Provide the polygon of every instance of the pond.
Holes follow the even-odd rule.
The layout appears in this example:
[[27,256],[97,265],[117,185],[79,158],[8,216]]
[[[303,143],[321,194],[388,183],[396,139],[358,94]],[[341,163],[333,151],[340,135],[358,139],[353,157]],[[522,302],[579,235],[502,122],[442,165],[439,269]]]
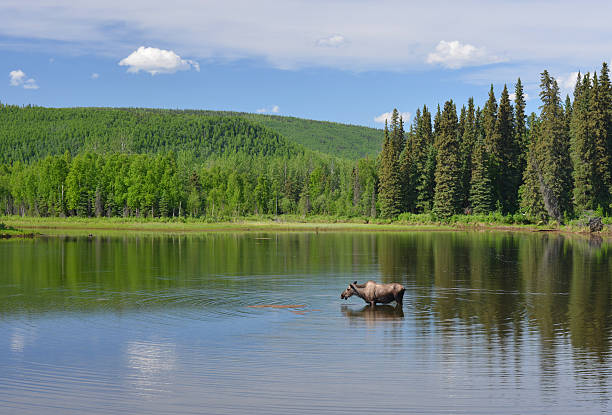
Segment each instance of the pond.
[[[144,414],[430,413],[485,414],[603,413],[611,409],[612,251],[606,240],[546,234],[487,232],[410,232],[402,233],[305,233],[105,234],[86,236],[57,236],[0,242],[0,413],[23,414],[119,413]],[[387,306],[368,307],[357,296],[341,301],[340,294],[350,282],[371,280],[402,283],[406,288],[403,307]]]

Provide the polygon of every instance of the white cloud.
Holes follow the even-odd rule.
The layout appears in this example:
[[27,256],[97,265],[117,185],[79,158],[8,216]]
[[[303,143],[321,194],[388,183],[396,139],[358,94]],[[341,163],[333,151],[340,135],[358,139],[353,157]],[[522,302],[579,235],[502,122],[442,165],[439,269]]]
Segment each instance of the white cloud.
[[34,79],[30,78],[31,79],[28,79],[24,82],[23,87],[25,89],[39,89],[39,87]]
[[344,36],[337,34],[327,37],[318,39],[316,42],[317,47],[318,46],[327,47],[338,47],[343,45],[346,44],[346,40]]
[[[374,117],[374,121],[377,123],[384,123],[385,121],[390,122],[392,116],[392,112],[388,112],[381,114],[378,116]],[[399,115],[401,116],[404,122],[404,124],[408,124],[410,120],[411,116],[411,112],[401,112]]]
[[100,75],[97,73],[92,73],[91,75],[91,79],[95,79],[94,80],[99,78]]
[[23,71],[19,69],[20,70],[14,70],[9,73],[10,83],[11,86],[18,86],[22,85],[26,77],[26,75]]
[[560,91],[569,93],[573,91],[577,80],[578,72],[577,71],[564,75],[559,75],[554,77],[557,81]]
[[273,105],[272,107],[268,108],[260,108],[256,110],[256,113],[260,114],[267,113],[279,113],[280,111],[280,107],[277,105]]
[[441,40],[436,47],[434,52],[428,54],[426,62],[430,64],[439,64],[446,68],[457,69],[467,66],[475,66],[501,62],[503,59],[487,53],[485,48],[479,48],[469,44],[463,44],[457,40],[448,42],[450,41]]
[[21,86],[25,89],[38,89],[39,87],[36,82],[36,80],[32,78],[26,79],[27,75],[20,69],[14,70],[9,73],[10,85],[17,87]]
[[[135,39],[145,39],[161,48],[177,50],[193,59],[225,62],[243,59],[256,60],[277,68],[329,67],[352,70],[419,70],[428,66],[427,59],[441,39],[461,41],[523,65],[533,65],[540,71],[546,67],[557,73],[573,70],[579,65],[595,66],[609,56],[611,31],[610,18],[612,3],[604,0],[594,0],[589,7],[577,8],[574,0],[556,0],[553,8],[548,1],[530,2],[527,13],[525,1],[508,1],[486,2],[482,0],[409,2],[404,0],[362,1],[294,0],[257,2],[250,0],[219,0],[172,2],[157,0],[107,0],[103,2],[64,0],[1,0],[0,6],[0,50],[40,51],[46,53],[76,54],[101,55],[119,60],[132,52]],[[342,47],[321,47],[318,43],[337,35],[346,39]],[[418,16],[407,24],[406,16]]]
[[169,74],[179,71],[194,69],[200,71],[199,63],[191,60],[183,59],[173,51],[169,50],[164,50],[152,47],[146,47],[142,46],[118,63],[121,66],[128,66],[128,72],[133,73],[137,73],[142,70],[153,75],[166,73]]

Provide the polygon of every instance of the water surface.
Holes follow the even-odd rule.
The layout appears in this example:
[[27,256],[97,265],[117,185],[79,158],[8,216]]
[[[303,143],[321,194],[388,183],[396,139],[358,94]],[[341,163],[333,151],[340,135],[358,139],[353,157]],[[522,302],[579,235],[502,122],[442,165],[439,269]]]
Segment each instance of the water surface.
[[[0,242],[0,413],[20,414],[121,413],[139,414],[423,413],[491,414],[608,413],[612,395],[610,362],[612,257],[609,243],[602,240],[516,233],[417,232],[413,233],[217,233],[198,235],[65,236]],[[343,301],[338,296],[350,281],[401,282],[406,288],[403,310],[392,306],[367,307],[358,297]]]

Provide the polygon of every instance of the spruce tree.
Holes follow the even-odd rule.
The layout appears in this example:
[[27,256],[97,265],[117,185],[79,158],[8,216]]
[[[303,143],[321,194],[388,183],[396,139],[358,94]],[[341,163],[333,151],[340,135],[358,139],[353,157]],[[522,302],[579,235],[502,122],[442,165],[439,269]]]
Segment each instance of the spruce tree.
[[[399,159],[399,168],[401,181],[402,209],[403,212],[412,212],[414,209],[414,205],[416,196],[415,191],[415,169],[414,144],[415,136],[414,125],[411,123],[405,142],[404,148]],[[403,122],[400,117],[400,122],[403,131]]]
[[539,130],[535,145],[531,154],[534,158],[533,166],[539,182],[540,192],[544,205],[549,216],[560,223],[565,215],[570,209],[571,169],[569,154],[569,132],[566,131],[563,111],[559,94],[559,88],[555,79],[545,70],[541,75],[541,88],[540,97],[542,101]]
[[472,174],[474,145],[475,145],[477,129],[476,119],[476,115],[473,98],[469,98],[465,118],[462,138],[460,146],[461,164],[461,172],[460,176],[461,184],[461,209],[467,209],[470,205],[470,193]]
[[[600,73],[600,83],[599,94],[602,108],[605,108],[606,114],[607,135],[606,152],[608,163],[608,172],[612,177],[612,87],[609,74],[609,69],[607,63],[603,61]],[[608,208],[608,214],[612,213],[612,201],[610,199],[608,206],[603,206]],[[608,190],[612,200],[612,198],[612,182]]]
[[450,100],[445,103],[443,112],[440,119],[440,132],[437,138],[437,162],[435,176],[434,213],[439,217],[446,220],[458,211],[459,183],[457,179],[460,173],[459,154],[458,122],[455,104]]
[[574,102],[570,127],[570,151],[573,168],[573,197],[572,199],[575,212],[580,213],[585,210],[594,209],[596,205],[594,190],[595,180],[595,143],[591,128],[591,122],[592,88],[589,74],[587,73],[581,82],[579,74],[574,93]]
[[514,117],[513,110],[506,85],[504,85],[499,106],[494,133],[495,137],[494,143],[498,146],[497,153],[499,159],[494,184],[503,213],[514,213],[518,207],[518,190],[521,180],[520,161],[520,146],[514,131]]
[[397,216],[400,212],[401,206],[401,183],[398,162],[395,147],[389,132],[387,123],[385,123],[384,139],[383,148],[380,156],[379,169],[379,199],[382,216],[388,218]]
[[480,133],[473,147],[473,153],[472,157],[473,167],[471,172],[470,183],[469,203],[473,213],[478,214],[484,214],[488,213],[494,209],[493,202],[493,189],[489,169],[489,162],[483,137]]
[[414,147],[415,161],[416,205],[415,207],[417,212],[429,212],[432,208],[435,183],[436,151],[433,141],[431,114],[425,105],[420,118],[417,118],[417,126],[415,134],[415,143]]
[[608,96],[609,84],[609,80],[606,73],[603,80],[604,84],[600,82],[596,73],[593,78],[592,93],[592,98],[589,117],[591,131],[593,136],[594,154],[591,162],[596,173],[596,180],[594,184],[595,207],[601,206],[608,214],[610,205],[610,190],[611,185],[610,158],[608,151],[608,119],[609,107]]
[[528,145],[526,161],[526,167],[523,173],[523,183],[519,190],[520,207],[522,212],[528,219],[536,222],[540,221],[544,221],[548,219],[548,214],[545,208],[541,192],[541,170],[539,166],[538,149],[538,139],[540,121],[533,112],[528,119],[529,131]]
[[441,128],[441,118],[442,116],[440,106],[438,103],[436,115],[434,116],[433,125],[433,143],[436,147]]
[[497,103],[494,92],[493,85],[490,86],[489,97],[482,111],[482,127],[484,130],[484,137],[486,149],[489,154],[496,158],[499,156],[495,153],[498,147],[495,142],[495,128],[497,117]]
[[526,104],[525,97],[521,80],[518,78],[515,88],[515,106],[514,104],[515,112],[515,140],[520,144],[520,151],[519,168],[520,172],[523,172],[526,166],[526,157],[528,148],[525,110]]

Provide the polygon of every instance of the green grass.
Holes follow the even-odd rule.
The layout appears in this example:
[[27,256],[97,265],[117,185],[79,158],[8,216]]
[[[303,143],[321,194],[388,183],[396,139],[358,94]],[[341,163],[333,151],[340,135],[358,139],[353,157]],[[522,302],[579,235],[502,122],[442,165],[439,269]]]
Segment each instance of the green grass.
[[26,231],[18,229],[10,225],[5,224],[4,222],[0,222],[0,239],[7,239],[17,237],[33,237],[37,235],[31,231]]
[[[196,218],[163,218],[83,218],[31,217],[9,216],[0,217],[0,221],[12,227],[45,232],[62,230],[91,231],[100,230],[162,232],[212,232],[235,231],[303,231],[314,232],[343,231],[360,232],[400,231],[483,230],[525,231],[555,231],[571,233],[584,233],[588,229],[575,225],[560,226],[548,224],[536,225],[530,224],[508,223],[508,219],[494,214],[479,216],[458,215],[445,222],[439,221],[427,214],[413,215],[401,215],[397,220],[324,216],[311,216],[305,217],[293,215],[275,216],[259,216],[236,218],[224,218],[219,220]],[[608,224],[601,234],[608,235],[612,234]]]

